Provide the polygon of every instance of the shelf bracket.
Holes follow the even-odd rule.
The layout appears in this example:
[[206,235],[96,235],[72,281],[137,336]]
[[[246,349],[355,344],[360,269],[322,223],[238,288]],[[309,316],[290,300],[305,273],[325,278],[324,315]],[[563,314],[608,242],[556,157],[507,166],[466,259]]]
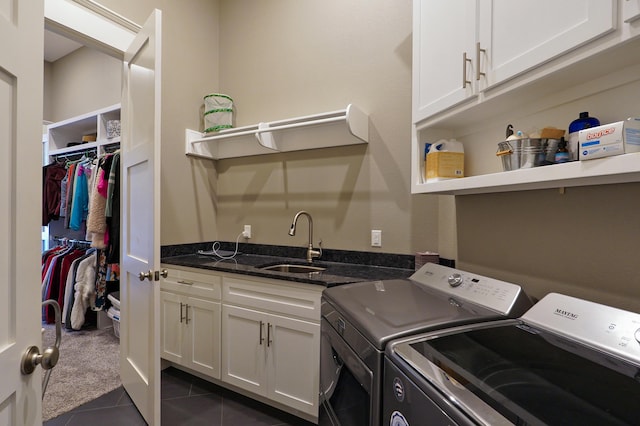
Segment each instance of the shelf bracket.
[[193,156],[211,159],[217,159],[217,152],[216,145],[212,144],[202,143],[193,143],[196,141],[201,141],[203,137],[201,132],[193,130],[186,129],[185,134],[185,153]]
[[258,124],[258,130],[255,135],[260,145],[264,147],[275,151],[279,151],[274,137],[273,132],[266,130],[270,127],[269,123],[262,122]]

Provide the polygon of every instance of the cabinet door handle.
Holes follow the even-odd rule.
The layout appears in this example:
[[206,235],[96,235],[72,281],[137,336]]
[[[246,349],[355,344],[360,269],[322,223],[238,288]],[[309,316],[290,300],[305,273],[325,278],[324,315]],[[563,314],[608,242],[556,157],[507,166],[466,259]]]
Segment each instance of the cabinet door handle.
[[467,52],[463,52],[463,83],[462,85],[463,89],[466,88],[467,84],[471,84],[471,80],[467,80],[467,62],[471,63],[471,59],[467,58]]
[[260,321],[259,330],[259,343],[261,346],[264,340],[263,333],[263,328],[264,322],[262,321]]
[[191,307],[187,304],[185,304],[185,324],[189,325],[189,307]]
[[482,76],[486,76],[486,73],[482,72],[481,71],[481,53],[485,53],[487,49],[482,49],[479,41],[476,44],[476,80],[479,81],[481,77]]
[[272,342],[271,336],[271,332],[272,324],[270,323],[268,323],[267,330],[267,345],[269,348]]
[[191,281],[182,280],[178,280],[177,283],[182,284],[189,285],[193,285],[193,282]]
[[184,306],[182,302],[180,302],[180,323],[182,323],[185,318],[183,315],[183,306]]

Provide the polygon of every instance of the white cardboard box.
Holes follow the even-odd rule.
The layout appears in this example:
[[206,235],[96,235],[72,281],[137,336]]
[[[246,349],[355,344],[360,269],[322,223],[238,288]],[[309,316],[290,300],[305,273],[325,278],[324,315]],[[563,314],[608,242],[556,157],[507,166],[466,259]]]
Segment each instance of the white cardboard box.
[[586,160],[616,155],[633,152],[640,152],[640,118],[632,117],[622,121],[582,130],[579,133],[579,160]]

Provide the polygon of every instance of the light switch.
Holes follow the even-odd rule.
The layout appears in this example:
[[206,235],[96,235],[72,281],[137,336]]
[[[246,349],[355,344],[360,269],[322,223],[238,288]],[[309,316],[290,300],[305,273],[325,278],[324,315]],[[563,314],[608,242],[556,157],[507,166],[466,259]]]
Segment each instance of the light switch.
[[372,230],[371,233],[371,246],[374,247],[381,247],[382,245],[382,231],[380,230]]

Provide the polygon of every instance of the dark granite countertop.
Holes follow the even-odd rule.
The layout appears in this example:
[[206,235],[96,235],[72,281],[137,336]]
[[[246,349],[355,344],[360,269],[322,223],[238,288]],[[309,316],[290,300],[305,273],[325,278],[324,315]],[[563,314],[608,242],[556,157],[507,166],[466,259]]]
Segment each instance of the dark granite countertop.
[[[413,268],[407,268],[403,262],[397,262],[403,267],[384,266],[359,263],[337,262],[333,260],[330,253],[326,256],[327,260],[314,260],[313,265],[327,268],[323,271],[310,273],[294,273],[264,270],[260,266],[279,264],[283,263],[301,265],[308,265],[303,257],[288,257],[286,252],[275,250],[265,250],[278,253],[275,256],[262,253],[247,253],[247,247],[232,259],[221,259],[214,256],[197,254],[198,250],[206,249],[201,245],[192,245],[186,248],[182,245],[179,249],[163,247],[162,258],[162,264],[173,265],[240,274],[246,275],[320,285],[328,287],[355,282],[402,278],[408,277],[414,272]],[[340,259],[349,260],[349,256],[343,254]],[[362,257],[354,257],[356,261]],[[231,248],[227,245],[224,249]]]

